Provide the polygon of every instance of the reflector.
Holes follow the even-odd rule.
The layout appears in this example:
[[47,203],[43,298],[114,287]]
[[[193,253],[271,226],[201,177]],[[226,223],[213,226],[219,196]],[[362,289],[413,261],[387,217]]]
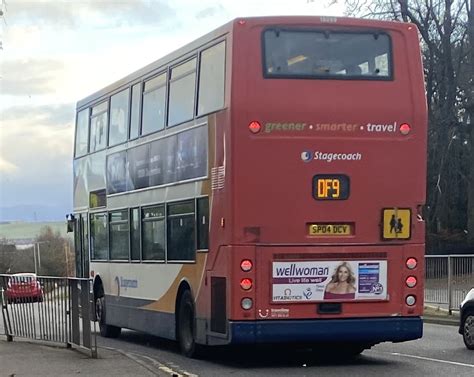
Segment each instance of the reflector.
[[415,296],[411,296],[411,295],[406,297],[406,303],[408,306],[412,306],[415,305],[416,301],[416,300]]
[[251,298],[243,298],[241,302],[241,307],[246,310],[251,309],[253,305],[253,302]]

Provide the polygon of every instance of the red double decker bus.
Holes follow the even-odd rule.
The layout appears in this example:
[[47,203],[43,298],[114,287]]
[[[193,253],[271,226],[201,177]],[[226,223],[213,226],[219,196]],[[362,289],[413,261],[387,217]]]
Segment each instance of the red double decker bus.
[[78,103],[75,161],[75,204],[78,275],[93,276],[97,315],[103,336],[117,336],[123,326],[179,341],[184,355],[193,356],[197,345],[292,343],[311,345],[340,343],[354,354],[382,341],[402,342],[422,337],[425,224],[421,212],[425,199],[427,113],[421,59],[416,26],[405,23],[326,17],[267,17],[238,19]]

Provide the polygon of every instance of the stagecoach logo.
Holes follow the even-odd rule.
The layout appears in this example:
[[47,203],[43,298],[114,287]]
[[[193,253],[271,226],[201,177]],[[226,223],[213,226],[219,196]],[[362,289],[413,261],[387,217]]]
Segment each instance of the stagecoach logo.
[[288,318],[289,316],[290,310],[287,308],[273,308],[271,309],[258,309],[258,316],[263,319],[268,318]]
[[309,162],[313,160],[323,161],[329,163],[336,161],[358,161],[362,160],[362,154],[358,152],[354,153],[345,153],[325,152],[317,151],[313,152],[309,151],[303,151],[300,156],[303,162]]
[[301,153],[301,159],[305,162],[307,162],[311,161],[312,157],[312,153],[309,151],[305,151]]
[[121,288],[126,288],[124,289],[131,288],[138,288],[138,280],[134,279],[128,279],[121,276],[116,276],[114,280],[117,287],[117,296],[120,296]]

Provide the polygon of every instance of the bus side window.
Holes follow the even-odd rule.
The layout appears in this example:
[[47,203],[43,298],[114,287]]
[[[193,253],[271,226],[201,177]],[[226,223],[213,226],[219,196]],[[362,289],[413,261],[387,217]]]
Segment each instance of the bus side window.
[[165,261],[165,212],[164,205],[158,205],[156,206],[142,209],[142,260]]
[[130,140],[137,138],[139,136],[140,120],[140,114],[141,86],[141,82],[132,86],[132,94],[130,114],[130,127],[129,136]]
[[89,108],[81,111],[77,114],[76,127],[75,152],[75,157],[80,157],[86,155],[88,151],[89,131]]
[[209,247],[208,243],[209,241],[209,200],[208,196],[203,198],[198,198],[197,201],[197,250],[207,250]]
[[191,261],[195,260],[195,206],[194,201],[186,201],[184,202],[173,203],[168,205],[168,219],[167,217],[168,230],[167,261]]
[[112,96],[111,98],[109,126],[109,146],[113,146],[125,142],[127,139],[127,128],[129,112],[129,89],[126,89]]
[[108,232],[108,226],[107,215],[104,211],[103,213],[95,213],[90,215],[90,222],[91,256],[92,260],[108,260],[108,244],[107,240]]
[[225,74],[225,42],[222,42],[201,52],[201,57],[199,74],[198,109],[198,116],[218,110],[224,106]]
[[133,261],[140,261],[141,257],[140,244],[140,212],[139,208],[133,208],[130,212],[130,237],[131,259]]
[[110,260],[129,260],[129,233],[128,210],[121,210],[109,212],[109,238]]
[[168,125],[170,127],[174,126],[189,120],[193,119],[194,113],[196,74],[196,60],[198,59],[194,58],[171,69],[171,74],[169,86],[169,102]]
[[90,144],[89,142],[90,153],[106,148],[108,116],[108,102],[106,101],[100,104],[93,107],[92,111],[90,127]]

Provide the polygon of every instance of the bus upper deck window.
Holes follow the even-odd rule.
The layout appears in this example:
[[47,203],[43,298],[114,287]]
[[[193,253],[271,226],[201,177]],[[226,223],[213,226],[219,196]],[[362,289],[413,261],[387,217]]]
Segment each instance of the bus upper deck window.
[[389,80],[391,76],[392,68],[390,39],[387,33],[376,32],[346,32],[299,29],[271,29],[264,30],[264,75],[268,78],[316,78]]

